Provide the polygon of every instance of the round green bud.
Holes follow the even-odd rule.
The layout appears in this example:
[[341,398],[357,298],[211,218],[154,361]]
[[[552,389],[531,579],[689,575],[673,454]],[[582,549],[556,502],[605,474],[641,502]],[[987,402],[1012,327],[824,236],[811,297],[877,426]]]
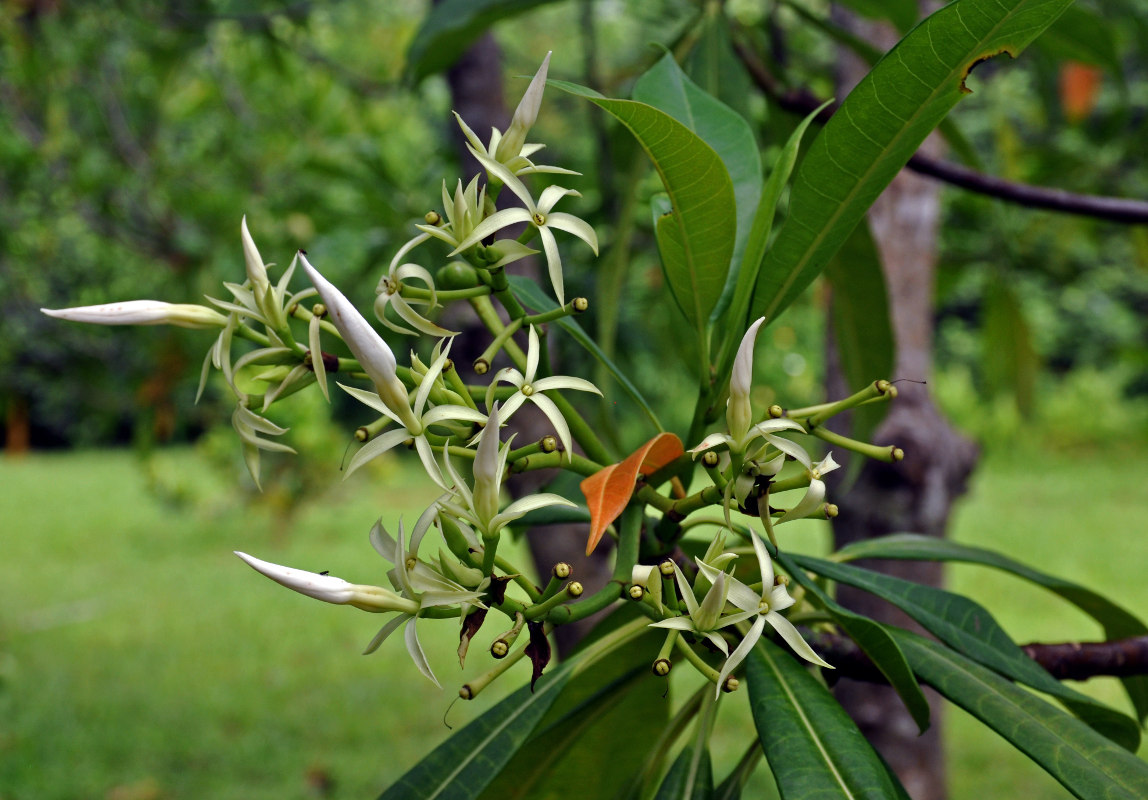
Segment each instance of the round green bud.
[[497,659],[502,659],[509,653],[509,645],[504,640],[500,639],[492,643],[490,650],[492,656]]
[[369,431],[364,427],[359,427],[354,433],[353,435],[356,441],[361,442],[366,442],[370,437]]
[[328,312],[326,306],[321,303],[317,303],[312,306],[312,313],[315,317],[322,318],[326,316]]
[[888,389],[885,393],[887,397],[891,400],[896,399],[898,395],[898,389],[894,386],[890,385]]
[[461,699],[468,700],[472,699],[474,697],[474,693],[469,685],[463,685],[459,691],[459,695]]
[[453,261],[440,268],[436,274],[436,284],[439,288],[449,290],[475,288],[479,283],[478,275],[474,267],[463,261]]
[[712,468],[718,465],[720,458],[718,453],[712,450],[704,453],[702,457],[702,461],[704,466]]
[[875,382],[875,387],[880,394],[884,394],[888,392],[892,387],[889,381],[882,379]]
[[739,680],[733,675],[727,677],[722,686],[722,691],[726,693],[731,693],[735,691],[739,688],[740,684]]
[[576,598],[581,596],[584,591],[583,585],[577,581],[572,581],[566,586],[569,596]]
[[543,437],[540,441],[540,448],[545,453],[555,452],[558,447],[558,441],[556,437],[551,435]]
[[669,659],[663,658],[659,658],[652,664],[652,673],[660,677],[664,677],[668,675],[672,668],[672,663]]
[[589,303],[588,299],[584,297],[576,297],[571,302],[573,310],[577,313],[583,313],[588,309]]
[[832,519],[837,517],[839,513],[839,509],[837,505],[830,503],[825,503],[825,514],[828,519]]
[[561,580],[569,578],[572,573],[572,568],[570,564],[565,562],[559,562],[553,566],[552,573],[555,577]]
[[639,601],[645,596],[645,590],[641,585],[633,584],[628,588],[628,595],[632,600]]
[[429,225],[438,226],[442,221],[442,217],[438,212],[431,210],[424,215],[425,222]]
[[490,364],[485,358],[479,358],[474,361],[472,366],[474,371],[477,375],[484,375],[490,370]]
[[768,411],[770,417],[775,419],[780,418],[784,416],[784,409],[780,405],[774,404],[769,406]]
[[891,451],[891,455],[893,462],[899,462],[903,460],[905,455],[903,450],[898,447],[892,447]]
[[660,573],[664,576],[669,577],[674,574],[674,562],[669,557],[660,562],[658,566]]

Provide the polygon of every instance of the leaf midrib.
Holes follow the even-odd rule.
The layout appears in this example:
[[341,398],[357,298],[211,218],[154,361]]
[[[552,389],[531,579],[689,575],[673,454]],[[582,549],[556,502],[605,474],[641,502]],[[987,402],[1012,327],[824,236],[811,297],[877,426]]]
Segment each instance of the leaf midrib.
[[[853,206],[859,189],[877,168],[888,160],[887,153],[906,136],[911,124],[920,118],[923,109],[930,105],[941,93],[941,89],[948,86],[956,69],[950,68],[948,78],[939,85],[906,121],[879,158],[873,161],[871,167],[863,172],[860,178],[854,182],[853,187],[830,217],[827,224],[823,226],[801,258],[789,272],[770,304],[762,314],[770,321],[774,311],[782,301],[799,274],[803,272],[813,253],[817,251],[828,234],[835,226],[845,209]],[[1033,0],[1020,0],[991,31],[978,39],[978,45],[983,45],[1008,21],[1024,6],[1028,5]],[[924,24],[931,27],[931,16]]]

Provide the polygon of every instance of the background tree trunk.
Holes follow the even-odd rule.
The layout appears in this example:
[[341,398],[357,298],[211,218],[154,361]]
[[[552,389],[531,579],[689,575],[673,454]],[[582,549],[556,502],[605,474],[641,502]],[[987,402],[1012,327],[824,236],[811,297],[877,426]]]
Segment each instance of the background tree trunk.
[[[962,494],[977,459],[977,447],[947,424],[924,385],[898,383],[899,395],[874,437],[875,442],[895,444],[905,450],[905,459],[896,465],[867,461],[853,487],[832,494],[842,513],[833,523],[836,546],[900,531],[944,537],[955,500]],[[886,279],[896,354],[894,378],[927,381],[932,367],[934,297],[940,184],[903,170],[871,209],[868,216]],[[837,697],[899,777],[914,800],[941,800],[946,796],[940,697],[927,689],[933,711],[931,728],[922,736],[892,688],[844,680],[837,688]],[[909,627],[916,627],[902,612],[862,591],[840,585],[838,595],[843,604],[873,618]],[[935,587],[942,583],[940,562],[869,562],[865,566]],[[887,50],[898,38],[888,28],[841,15],[851,30]],[[846,386],[830,336],[826,382],[830,398],[844,396],[857,388]],[[842,98],[869,69],[850,54],[842,54],[838,96]],[[935,135],[922,148],[933,155],[943,149]]]

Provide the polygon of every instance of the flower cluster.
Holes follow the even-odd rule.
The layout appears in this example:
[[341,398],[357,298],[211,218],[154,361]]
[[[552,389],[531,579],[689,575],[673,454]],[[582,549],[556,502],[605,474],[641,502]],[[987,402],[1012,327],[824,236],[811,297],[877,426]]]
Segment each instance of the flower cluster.
[[[504,502],[504,485],[511,472],[558,467],[591,476],[613,470],[607,450],[564,394],[602,395],[589,380],[551,372],[544,342],[545,324],[586,308],[583,297],[567,304],[558,234],[570,234],[597,253],[598,239],[590,224],[554,207],[579,192],[550,184],[534,195],[522,178],[539,174],[578,174],[531,161],[542,145],[526,143],[540,107],[550,56],[531,82],[505,134],[495,129],[486,143],[457,119],[486,176],[441,187],[442,211],[432,211],[395,253],[374,291],[373,314],[386,329],[426,341],[405,365],[358,307],[300,251],[274,283],[244,219],[239,227],[247,280],[224,285],[230,299],[208,298],[208,305],[171,304],[148,300],[48,311],[54,317],[100,324],[167,324],[218,331],[203,363],[200,392],[212,368],[220,371],[237,404],[232,417],[252,476],[258,484],[261,451],[292,451],[279,437],[289,432],[267,416],[274,403],[314,384],[329,399],[328,376],[339,375],[338,387],[376,415],[355,433],[361,445],[346,465],[347,476],[400,446],[411,448],[440,495],[421,515],[408,536],[401,520],[394,537],[377,521],[368,538],[387,564],[389,588],[286,567],[237,553],[252,568],[282,585],[315,599],[393,616],[366,647],[372,653],[399,627],[416,668],[439,685],[417,637],[418,619],[456,619],[460,628],[460,660],[490,610],[505,614],[514,626],[496,638],[490,654],[504,662],[464,689],[468,698],[520,657],[532,660],[536,680],[550,656],[546,636],[552,626],[576,621],[629,595],[667,637],[654,671],[665,675],[675,649],[721,690],[736,687],[735,673],[767,630],[776,633],[801,659],[828,668],[790,620],[803,603],[776,574],[765,539],[777,546],[775,527],[795,519],[836,513],[825,501],[824,475],[838,466],[830,454],[815,459],[792,435],[830,436],[818,426],[823,416],[893,393],[888,384],[825,407],[755,416],[751,401],[754,344],[764,318],[748,326],[731,368],[724,430],[701,438],[683,468],[703,465],[713,484],[688,497],[679,478],[669,496],[657,492],[646,469],[624,481],[625,523],[617,531],[616,580],[586,599],[566,564],[556,565],[548,585],[538,587],[499,550],[503,532],[529,515],[584,514],[587,509],[556,493],[542,492]],[[435,321],[436,308],[454,301],[468,301],[491,338],[473,371],[484,376],[498,357],[509,361],[489,374],[486,385],[467,384],[451,358],[456,333]],[[528,314],[503,272],[505,266],[542,252],[557,306]],[[706,506],[720,506],[719,532],[691,563],[679,545],[689,523],[679,520]],[[544,415],[554,435],[518,446],[501,429],[527,405]],[[494,201],[505,187],[523,205],[497,211]],[[763,534],[732,520],[735,510],[761,523]],[[778,494],[801,490],[800,499],[784,508],[775,505]],[[298,266],[311,285],[297,292],[289,288]],[[750,547],[727,548],[727,539],[736,532]],[[512,652],[512,644],[525,629],[530,643]],[[508,239],[506,229],[523,223],[525,234]],[[664,512],[661,520],[645,515],[646,504]],[[246,352],[234,353],[238,339],[251,343]],[[697,643],[708,643],[713,652],[698,652]],[[752,553],[756,566],[739,565]],[[866,446],[839,440],[863,453]]]

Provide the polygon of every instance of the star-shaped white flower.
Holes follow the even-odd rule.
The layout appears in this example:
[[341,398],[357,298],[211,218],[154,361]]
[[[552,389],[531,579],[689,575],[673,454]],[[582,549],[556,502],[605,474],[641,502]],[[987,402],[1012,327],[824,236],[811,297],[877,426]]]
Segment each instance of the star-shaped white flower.
[[675,562],[674,573],[679,592],[686,606],[687,614],[651,623],[651,627],[667,628],[696,633],[706,638],[724,654],[728,655],[728,647],[722,636],[716,632],[722,628],[748,618],[748,614],[742,614],[723,616],[732,579],[720,569],[714,569],[710,587],[700,605],[696,600],[693,590],[684,574]]
[[[424,318],[413,309],[411,305],[423,305],[433,308],[437,305],[434,280],[430,272],[422,266],[412,263],[400,263],[410,251],[430,238],[430,234],[422,233],[409,241],[398,251],[392,260],[387,274],[381,278],[376,289],[377,296],[374,306],[375,313],[380,322],[392,330],[405,335],[416,336],[420,333],[436,337],[453,337],[458,332],[448,330]],[[414,279],[421,282],[430,290],[430,299],[408,300],[401,295],[403,282]],[[401,319],[417,330],[411,330],[388,320],[385,313],[387,306],[392,307]]]
[[518,390],[506,400],[502,408],[502,419],[507,420],[527,401],[534,403],[551,422],[566,452],[571,453],[572,441],[569,426],[556,404],[542,393],[550,390],[569,389],[594,393],[601,396],[600,390],[587,380],[569,376],[536,377],[540,358],[540,342],[535,326],[529,326],[526,375],[512,367],[506,367],[497,372],[487,391],[486,404],[490,408],[497,383],[502,382],[515,386]]
[[572,502],[558,494],[542,493],[521,497],[499,512],[501,489],[511,442],[500,443],[500,407],[495,403],[479,437],[477,450],[473,464],[474,487],[473,492],[454,467],[444,448],[444,462],[448,475],[454,483],[451,497],[437,501],[443,511],[478,531],[484,539],[490,539],[498,535],[506,525],[539,508],[556,505],[575,506]]
[[489,177],[499,181],[516,195],[526,206],[504,209],[496,212],[479,223],[451,254],[453,256],[470,248],[503,228],[520,223],[529,223],[536,228],[542,241],[553,289],[560,305],[564,305],[563,275],[561,258],[552,229],[565,231],[585,241],[597,256],[598,250],[597,237],[592,227],[583,220],[571,214],[551,210],[566,195],[580,196],[579,192],[552,185],[544,189],[537,204],[523,183],[503,165],[471,149],[473,153],[486,170]]
[[552,166],[534,164],[529,157],[544,148],[542,144],[529,144],[525,142],[526,137],[537,118],[543,96],[551,53],[548,52],[542,64],[529,85],[515,111],[507,131],[503,134],[496,128],[492,129],[489,145],[485,145],[456,112],[456,118],[472,149],[486,157],[505,165],[516,175],[545,172],[549,173],[578,174],[570,170]]
[[798,655],[810,662],[826,668],[834,668],[816,654],[789,620],[779,613],[796,603],[788,593],[785,584],[776,580],[772,562],[761,539],[751,531],[750,535],[758,561],[762,582],[761,593],[756,592],[740,581],[730,576],[703,561],[698,562],[699,568],[706,577],[715,583],[724,576],[729,582],[727,600],[742,612],[725,618],[740,621],[753,617],[754,621],[747,635],[728,657],[723,665],[718,683],[719,691],[726,678],[744,660],[763,634],[765,624],[770,624]]
[[488,417],[476,409],[454,404],[443,404],[428,408],[429,397],[449,356],[450,340],[445,340],[445,344],[422,376],[413,405],[408,407],[413,424],[392,411],[388,404],[376,394],[341,384],[338,385],[350,395],[397,423],[397,427],[385,431],[366,443],[348,462],[345,477],[366,463],[400,444],[413,439],[416,451],[429,477],[444,489],[449,489],[442,476],[426,434],[426,429],[433,426],[459,422],[465,424],[484,423]]

